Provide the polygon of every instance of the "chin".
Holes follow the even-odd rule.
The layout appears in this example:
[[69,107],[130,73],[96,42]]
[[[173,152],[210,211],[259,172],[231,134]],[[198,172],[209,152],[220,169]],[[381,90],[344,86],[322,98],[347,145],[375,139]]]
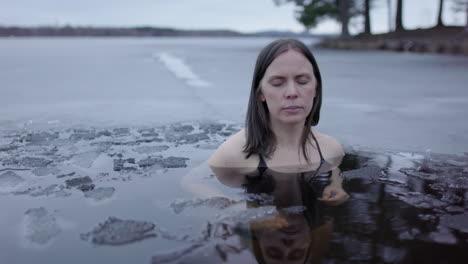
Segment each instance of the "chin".
[[302,116],[287,116],[289,117],[282,118],[280,121],[283,123],[292,125],[295,124],[304,124],[306,119],[306,117]]

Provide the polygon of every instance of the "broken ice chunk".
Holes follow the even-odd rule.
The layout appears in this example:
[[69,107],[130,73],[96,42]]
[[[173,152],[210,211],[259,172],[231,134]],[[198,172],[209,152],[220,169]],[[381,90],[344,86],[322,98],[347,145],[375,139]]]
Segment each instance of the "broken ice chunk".
[[47,160],[43,158],[33,157],[24,157],[19,161],[20,165],[27,167],[45,167],[51,163],[53,162],[51,160]]
[[122,220],[115,217],[109,217],[104,223],[95,228],[90,232],[81,235],[81,239],[86,240],[92,239],[91,240],[92,243],[100,245],[120,245],[127,244],[146,239],[157,235],[153,233],[148,233],[155,228],[155,224],[148,222],[144,221],[126,220]]
[[45,176],[51,174],[55,174],[59,172],[60,171],[56,168],[40,167],[32,170],[32,173],[37,176]]
[[13,172],[12,171],[8,171],[0,175],[0,190],[3,189],[14,188],[18,186],[20,184],[25,181],[21,176],[19,176]]
[[88,152],[80,153],[78,154],[73,157],[73,164],[74,164],[80,167],[86,168],[90,168],[93,164],[93,163],[98,157],[100,153],[96,151],[90,151],[92,152]]
[[61,229],[57,223],[56,218],[43,207],[35,208],[28,209],[25,213],[25,217],[23,225],[24,229],[24,233],[27,240],[31,242],[36,244],[43,245],[47,243],[56,236],[61,233]]
[[179,200],[173,201],[170,205],[170,206],[177,215],[187,208],[196,208],[202,206],[204,206],[219,209],[224,209],[236,203],[236,201],[223,197],[209,197],[211,198],[204,199],[198,198],[190,200]]
[[95,185],[93,184],[92,183],[92,179],[88,176],[84,176],[86,177],[81,177],[75,178],[68,180],[65,181],[66,185],[66,186],[68,189],[77,187],[76,188],[84,192],[94,189]]
[[100,187],[93,190],[91,190],[84,192],[84,195],[85,197],[94,199],[95,201],[99,201],[110,198],[114,193],[115,192],[115,188],[111,187]]

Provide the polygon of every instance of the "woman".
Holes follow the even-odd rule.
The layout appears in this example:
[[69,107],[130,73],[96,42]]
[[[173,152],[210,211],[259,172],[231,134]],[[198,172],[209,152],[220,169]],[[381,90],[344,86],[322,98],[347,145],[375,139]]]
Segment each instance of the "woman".
[[347,200],[348,196],[342,187],[342,181],[338,167],[344,155],[341,145],[337,140],[316,130],[313,126],[318,125],[322,98],[322,83],[319,69],[315,59],[308,48],[300,41],[292,39],[281,39],[268,44],[258,55],[253,77],[246,120],[246,127],[232,136],[220,146],[208,161],[211,168],[219,180],[226,185],[233,187],[239,187],[244,185],[246,181],[246,175],[253,176],[261,175],[267,170],[283,173],[309,173],[307,181],[312,180],[325,172],[330,182],[324,189],[321,201],[331,205],[337,205]]

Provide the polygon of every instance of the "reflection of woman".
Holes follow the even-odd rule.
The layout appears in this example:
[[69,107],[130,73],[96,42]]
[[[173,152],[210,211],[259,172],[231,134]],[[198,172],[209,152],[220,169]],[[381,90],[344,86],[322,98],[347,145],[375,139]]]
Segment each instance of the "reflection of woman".
[[[280,214],[271,217],[267,217],[254,221],[250,224],[251,244],[254,255],[258,263],[319,263],[326,252],[333,222],[325,220],[316,198],[320,195],[323,183],[319,180],[307,181],[305,173],[281,173],[273,172],[265,173],[255,178],[247,177],[244,187],[247,193],[261,199],[249,199],[249,207],[263,206],[271,200]],[[270,195],[272,199],[263,199],[265,193]],[[255,196],[255,194],[263,194],[263,196]]]
[[318,66],[311,52],[302,42],[292,39],[280,39],[269,44],[261,51],[257,59],[253,77],[246,120],[246,127],[231,137],[219,147],[209,160],[209,164],[219,180],[226,185],[234,187],[239,187],[245,183],[244,175],[260,175],[267,169],[282,173],[306,173],[310,176],[305,181],[312,180],[323,171],[332,171],[328,176],[331,183],[325,187],[322,197],[318,199],[330,205],[339,204],[347,200],[348,196],[341,186],[341,179],[338,167],[344,154],[340,143],[335,139],[318,131],[312,127],[318,124],[322,99],[322,83]]

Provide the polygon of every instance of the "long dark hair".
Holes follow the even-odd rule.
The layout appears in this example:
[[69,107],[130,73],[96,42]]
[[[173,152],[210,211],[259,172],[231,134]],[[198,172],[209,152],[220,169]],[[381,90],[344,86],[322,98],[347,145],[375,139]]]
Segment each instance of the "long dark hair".
[[266,102],[260,101],[260,83],[267,69],[274,59],[282,53],[292,49],[299,52],[305,56],[313,66],[314,75],[317,81],[316,94],[311,111],[307,116],[304,124],[304,128],[301,139],[302,150],[306,161],[310,163],[306,149],[306,145],[310,140],[310,127],[317,125],[319,121],[322,98],[322,82],[320,72],[316,61],[311,52],[304,43],[295,39],[279,39],[269,44],[261,50],[257,58],[253,76],[249,101],[245,124],[246,130],[246,143],[244,150],[247,159],[253,154],[257,154],[267,158],[271,156],[276,147],[276,139],[271,127],[269,114]]

